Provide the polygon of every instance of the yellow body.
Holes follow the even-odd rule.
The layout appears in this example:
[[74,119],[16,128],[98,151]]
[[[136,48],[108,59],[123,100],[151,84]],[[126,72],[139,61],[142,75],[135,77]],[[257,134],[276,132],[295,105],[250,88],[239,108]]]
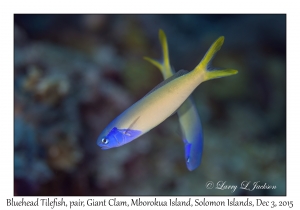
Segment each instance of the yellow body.
[[130,125],[130,129],[142,131],[143,134],[162,122],[176,111],[180,106],[190,95],[195,89],[199,85],[203,82],[210,79],[233,75],[237,73],[237,70],[229,69],[216,70],[211,72],[207,71],[207,65],[211,60],[213,56],[221,47],[224,41],[224,37],[220,37],[210,48],[202,60],[195,69],[190,72],[171,81],[137,102],[123,113],[121,117],[115,126],[121,129],[127,129]]
[[[162,122],[176,111],[187,98],[199,84],[203,81],[205,77],[204,73],[194,71],[173,80],[162,87],[161,87],[133,105],[126,111],[120,120],[116,123],[116,127],[122,129],[127,129],[130,125],[130,129],[142,131],[143,134],[148,131]],[[136,123],[134,121],[137,119]],[[132,122],[134,124],[131,126]]]
[[[195,89],[198,85],[207,80],[232,75],[237,73],[237,70],[229,69],[225,69],[210,71],[206,69],[213,56],[221,47],[224,41],[224,37],[220,37],[212,45],[202,60],[196,67],[195,69],[190,72],[176,78],[153,91],[138,101],[126,110],[108,125],[98,137],[97,144],[101,147],[107,149],[120,146],[129,142],[144,134],[162,122],[171,115],[179,108]],[[171,69],[168,65],[167,68],[171,70],[168,74],[172,74]],[[167,49],[167,43],[162,47]],[[156,66],[161,64],[153,62]],[[164,36],[160,36],[161,40]],[[166,59],[167,55],[163,57]]]

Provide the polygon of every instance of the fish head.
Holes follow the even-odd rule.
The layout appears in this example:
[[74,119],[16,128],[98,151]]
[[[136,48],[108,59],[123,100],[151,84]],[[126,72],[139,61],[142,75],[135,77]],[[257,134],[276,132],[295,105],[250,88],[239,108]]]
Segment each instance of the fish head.
[[195,170],[198,166],[198,164],[195,164],[195,158],[191,157],[192,156],[187,156],[186,159],[186,165],[189,171],[191,171]]
[[194,170],[193,163],[193,157],[191,157],[191,150],[192,144],[190,143],[185,139],[182,141],[184,141],[185,155],[186,165],[189,171],[190,169],[190,171]]
[[106,132],[105,131],[100,134],[97,140],[97,145],[103,150],[105,150],[120,146],[120,135],[118,135],[118,129],[114,127],[108,133]]
[[106,150],[112,148],[121,146],[130,142],[135,139],[142,134],[142,132],[137,130],[127,129],[119,129],[115,127],[114,127],[107,133],[108,132],[104,132],[98,137],[97,144],[102,150]]
[[190,143],[186,140],[184,140],[185,154],[186,165],[189,171],[193,171],[194,170],[199,166],[201,162],[202,150],[202,146],[200,143],[199,145]]

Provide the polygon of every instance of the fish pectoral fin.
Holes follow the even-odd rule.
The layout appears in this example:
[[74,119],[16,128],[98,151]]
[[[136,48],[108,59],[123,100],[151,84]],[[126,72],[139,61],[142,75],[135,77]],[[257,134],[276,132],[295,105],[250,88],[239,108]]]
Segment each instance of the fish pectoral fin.
[[125,129],[127,130],[122,130],[121,133],[127,136],[131,136],[130,131],[130,129]]
[[137,122],[140,117],[140,116],[136,118],[125,131],[125,133],[124,134],[128,136],[132,136],[131,135],[129,131],[133,129],[132,128],[136,122]]
[[122,135],[122,141],[127,143],[138,137],[142,132],[138,130],[134,130],[129,128],[127,129],[119,129],[119,131]]

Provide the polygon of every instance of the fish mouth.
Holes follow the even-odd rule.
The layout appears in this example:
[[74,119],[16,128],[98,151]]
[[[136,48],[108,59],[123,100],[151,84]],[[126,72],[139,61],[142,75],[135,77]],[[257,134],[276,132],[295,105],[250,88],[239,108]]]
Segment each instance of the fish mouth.
[[110,148],[110,147],[106,145],[104,145],[100,143],[96,144],[103,150],[111,149]]
[[111,148],[109,147],[105,146],[101,146],[102,151],[103,150],[107,150]]

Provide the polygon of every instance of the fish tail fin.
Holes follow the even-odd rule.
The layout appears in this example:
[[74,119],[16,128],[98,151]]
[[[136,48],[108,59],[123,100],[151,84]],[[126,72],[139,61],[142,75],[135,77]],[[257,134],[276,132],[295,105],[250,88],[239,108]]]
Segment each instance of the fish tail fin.
[[170,65],[169,55],[168,50],[167,38],[163,30],[161,28],[159,31],[159,39],[161,44],[163,57],[162,62],[157,61],[148,57],[144,57],[144,59],[148,61],[154,65],[158,68],[159,68],[163,75],[165,79],[173,75],[172,69]]
[[206,81],[212,79],[224,77],[233,75],[238,73],[238,71],[234,69],[215,69],[209,70],[211,62],[214,56],[221,48],[224,42],[224,36],[221,36],[213,43],[201,61],[195,68],[194,70],[198,72],[200,71],[204,71],[204,81]]

